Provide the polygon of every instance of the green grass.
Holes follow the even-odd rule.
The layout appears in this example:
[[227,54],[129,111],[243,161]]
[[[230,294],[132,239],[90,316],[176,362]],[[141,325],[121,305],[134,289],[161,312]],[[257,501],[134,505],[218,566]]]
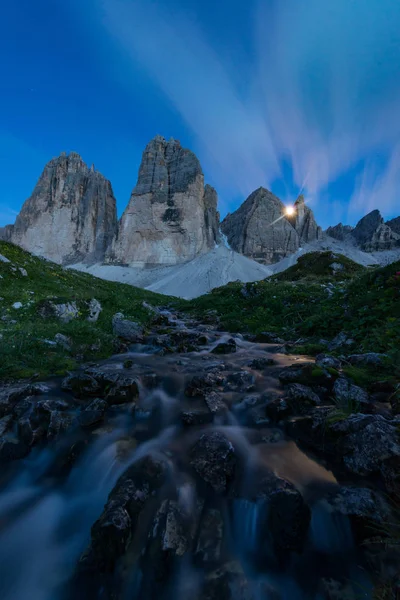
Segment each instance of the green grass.
[[[0,316],[17,321],[16,325],[0,319],[0,333],[3,337],[0,341],[0,379],[11,379],[36,376],[42,377],[53,374],[62,374],[76,366],[79,361],[102,358],[110,355],[114,350],[115,339],[112,332],[112,316],[117,312],[122,312],[126,317],[146,325],[151,322],[151,313],[142,306],[144,300],[155,306],[170,304],[173,299],[124,284],[108,282],[80,272],[65,269],[48,261],[34,257],[18,247],[0,240],[0,254],[9,259],[10,263],[0,262]],[[76,301],[81,312],[79,318],[65,324],[53,319],[45,319],[39,316],[38,309],[44,301],[53,298],[58,301]],[[103,309],[97,323],[90,323],[86,320],[87,312],[86,302],[95,297],[101,304]],[[72,347],[69,352],[59,346],[50,346],[44,340],[53,340],[57,332],[71,337]],[[11,306],[16,302],[21,302],[23,307],[17,310]],[[18,268],[24,268],[29,275],[23,276]]]
[[305,254],[299,258],[297,263],[286,270],[274,276],[272,280],[279,281],[288,281],[311,280],[326,281],[324,280],[335,281],[342,281],[350,279],[355,275],[365,271],[365,267],[361,266],[350,259],[342,255],[329,251],[317,253],[317,252]]
[[[299,342],[302,346],[307,345],[309,350],[321,351],[320,339],[331,339],[344,330],[355,342],[354,347],[358,352],[390,352],[394,362],[400,366],[400,277],[395,275],[400,269],[400,261],[386,267],[372,270],[359,269],[351,264],[352,276],[349,280],[333,283],[331,295],[314,274],[313,278],[298,279],[296,272],[294,281],[272,278],[259,282],[244,285],[238,282],[216,289],[212,293],[184,304],[181,308],[200,316],[205,310],[214,309],[220,319],[222,327],[230,331],[257,333],[264,331],[272,331],[294,341],[305,337],[306,341]],[[307,255],[309,263],[315,264],[320,254]]]

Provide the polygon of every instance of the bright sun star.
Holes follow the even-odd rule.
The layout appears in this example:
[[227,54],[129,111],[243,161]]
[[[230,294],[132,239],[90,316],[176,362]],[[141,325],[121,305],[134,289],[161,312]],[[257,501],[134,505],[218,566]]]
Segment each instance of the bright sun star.
[[287,206],[285,211],[287,216],[291,216],[294,215],[295,211],[295,208],[292,206]]

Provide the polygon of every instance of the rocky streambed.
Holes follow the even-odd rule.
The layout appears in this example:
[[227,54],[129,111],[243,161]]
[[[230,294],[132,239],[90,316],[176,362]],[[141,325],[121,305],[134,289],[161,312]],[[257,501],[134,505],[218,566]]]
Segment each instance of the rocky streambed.
[[[391,392],[383,382],[372,396],[343,376],[340,361],[321,355],[315,360],[286,354],[282,341],[265,333],[264,343],[225,334],[210,325],[181,320],[165,311],[155,312],[153,332],[145,335],[118,315],[116,325],[121,336],[128,339],[121,353],[102,363],[83,366],[80,372],[42,383],[25,382],[0,388],[0,597],[4,600],[137,599],[182,600],[245,600],[397,598],[400,560],[398,513],[400,448],[398,407],[390,405]],[[339,404],[354,407],[353,411],[338,410]],[[352,361],[374,360],[360,356]]]

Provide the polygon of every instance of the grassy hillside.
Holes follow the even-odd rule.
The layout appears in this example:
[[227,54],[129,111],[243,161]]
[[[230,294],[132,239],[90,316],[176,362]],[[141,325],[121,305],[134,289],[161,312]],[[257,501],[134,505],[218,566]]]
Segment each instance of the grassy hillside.
[[[111,355],[115,350],[116,340],[112,332],[112,315],[121,311],[126,317],[147,325],[151,320],[151,313],[142,306],[144,300],[155,306],[169,304],[204,320],[210,310],[220,319],[221,326],[228,331],[258,333],[271,330],[287,340],[306,339],[297,346],[297,352],[314,353],[322,350],[321,339],[331,339],[344,330],[354,341],[354,351],[361,352],[371,351],[388,352],[396,369],[400,363],[400,262],[379,269],[367,270],[344,257],[327,253],[315,253],[304,256],[297,265],[278,275],[260,282],[246,284],[235,282],[215,290],[210,294],[189,302],[145,291],[128,285],[104,281],[83,273],[67,270],[50,262],[32,256],[14,245],[0,241],[0,254],[10,262],[0,259],[0,379],[63,374],[83,360],[95,360]],[[57,319],[40,316],[41,307],[51,299],[61,302],[75,302],[79,309],[79,316],[67,324]],[[95,297],[103,307],[96,323],[88,322],[88,302]],[[71,347],[67,349],[53,343],[57,332],[71,339]]]
[[330,251],[325,252],[318,252],[308,253],[299,257],[297,263],[286,270],[274,276],[272,280],[279,281],[319,280],[338,281],[347,280],[364,271],[366,268],[358,264],[343,255],[340,255]]
[[337,273],[329,274],[332,258],[326,253],[314,253],[303,257],[299,264],[279,275],[264,281],[248,284],[236,282],[215,290],[210,294],[194,300],[181,307],[201,316],[208,310],[214,310],[220,318],[222,326],[228,330],[256,333],[267,331],[272,331],[293,340],[304,336],[317,349],[320,338],[331,339],[344,330],[354,341],[358,352],[374,351],[391,352],[393,356],[400,353],[400,274],[400,262],[381,268],[369,270],[363,268],[342,256],[335,256],[335,262],[344,266]]
[[[77,361],[100,358],[113,354],[115,339],[112,332],[112,316],[117,312],[122,312],[126,317],[145,324],[150,321],[151,315],[142,305],[144,300],[155,306],[171,302],[170,298],[127,285],[104,281],[89,275],[65,269],[53,263],[34,257],[16,246],[0,240],[0,255],[11,262],[0,261],[0,379],[49,375],[63,373],[76,365]],[[57,319],[42,318],[38,313],[44,302],[53,298],[60,302],[76,302],[81,313],[78,318],[64,324]],[[88,309],[87,302],[94,298],[100,302],[102,309],[97,323],[87,322]],[[66,350],[58,345],[54,345],[54,337],[58,332],[71,338],[71,350]],[[23,307],[13,308],[14,303],[21,303]]]

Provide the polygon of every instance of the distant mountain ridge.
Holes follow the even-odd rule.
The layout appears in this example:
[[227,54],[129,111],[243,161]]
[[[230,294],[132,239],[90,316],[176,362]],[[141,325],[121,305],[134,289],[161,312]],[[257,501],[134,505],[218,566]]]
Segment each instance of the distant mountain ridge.
[[13,242],[32,253],[62,264],[106,264],[139,268],[178,265],[189,262],[212,251],[224,238],[232,250],[264,265],[273,264],[302,252],[302,247],[332,238],[366,252],[389,251],[400,248],[400,216],[385,223],[378,210],[373,211],[361,219],[355,228],[339,224],[323,232],[302,195],[295,202],[295,213],[290,216],[281,200],[267,189],[260,187],[251,194],[235,212],[228,214],[220,224],[217,191],[205,183],[202,168],[196,155],[172,138],[168,141],[161,136],[157,136],[145,147],[136,185],[121,219],[117,221],[116,202],[110,182],[93,167],[88,167],[77,153],[62,154],[47,164],[31,195],[24,204],[14,224],[0,228],[0,239]]

